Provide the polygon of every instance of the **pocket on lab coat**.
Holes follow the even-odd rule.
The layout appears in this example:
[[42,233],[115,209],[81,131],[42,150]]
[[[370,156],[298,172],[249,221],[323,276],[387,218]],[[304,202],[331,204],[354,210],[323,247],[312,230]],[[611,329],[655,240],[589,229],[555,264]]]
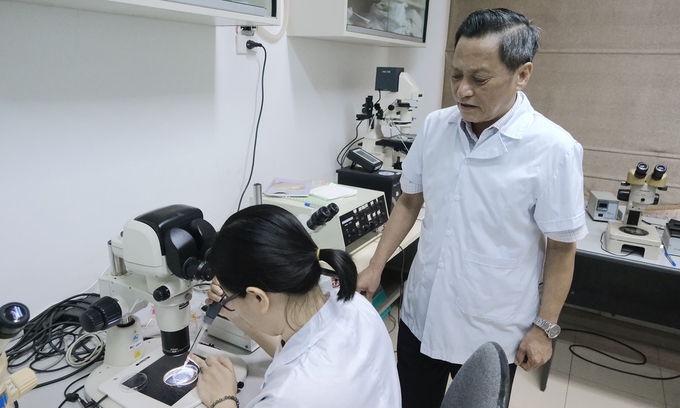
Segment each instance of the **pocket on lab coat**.
[[491,257],[470,251],[466,251],[464,266],[462,270],[457,271],[454,286],[454,291],[456,298],[456,303],[463,313],[473,316],[490,320],[499,321],[505,320],[517,310],[522,293],[521,279],[517,274],[524,258],[509,258]]

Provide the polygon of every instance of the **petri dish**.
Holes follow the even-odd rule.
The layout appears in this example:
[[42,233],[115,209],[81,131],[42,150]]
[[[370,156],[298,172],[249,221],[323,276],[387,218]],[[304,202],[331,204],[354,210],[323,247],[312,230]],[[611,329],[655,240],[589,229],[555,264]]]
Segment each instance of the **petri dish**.
[[147,375],[143,373],[139,372],[140,373],[133,374],[123,379],[120,386],[122,390],[128,392],[137,391],[143,389],[146,385],[148,381]]
[[196,381],[198,377],[198,369],[195,365],[191,364],[187,364],[172,369],[165,374],[163,378],[164,383],[167,385],[176,387],[177,386],[183,386],[188,385]]

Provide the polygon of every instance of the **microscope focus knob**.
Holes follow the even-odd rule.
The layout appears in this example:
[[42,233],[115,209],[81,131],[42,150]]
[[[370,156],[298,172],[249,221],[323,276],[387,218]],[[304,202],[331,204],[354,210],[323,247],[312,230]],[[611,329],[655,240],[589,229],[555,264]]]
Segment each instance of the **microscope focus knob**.
[[120,323],[122,319],[122,311],[117,301],[111,297],[105,296],[90,306],[80,317],[81,326],[88,332],[94,332],[107,329]]
[[161,302],[166,300],[170,298],[171,296],[171,292],[169,288],[167,286],[163,285],[154,290],[153,295],[154,300]]
[[630,190],[626,189],[619,189],[617,193],[617,199],[620,201],[625,201],[625,202],[629,201],[630,195]]

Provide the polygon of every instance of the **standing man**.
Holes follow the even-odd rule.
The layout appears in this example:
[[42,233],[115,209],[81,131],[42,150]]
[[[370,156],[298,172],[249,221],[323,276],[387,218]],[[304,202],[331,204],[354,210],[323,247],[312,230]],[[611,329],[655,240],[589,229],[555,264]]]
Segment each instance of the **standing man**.
[[[522,91],[530,79],[539,42],[539,30],[524,16],[506,9],[488,9],[474,12],[464,21],[456,33],[452,67],[451,87],[457,105],[431,113],[404,162],[401,182],[404,193],[398,201],[368,268],[360,274],[357,289],[372,298],[387,260],[414,224],[422,205],[426,204],[417,254],[406,285],[398,338],[398,368],[402,390],[403,407],[440,407],[449,375],[454,376],[462,364],[485,341],[495,341],[503,347],[509,359],[512,379],[517,365],[528,371],[545,363],[552,355],[551,339],[559,333],[557,322],[572,281],[576,242],[587,234],[583,198],[582,147],[563,129],[534,110]],[[538,292],[543,281],[542,297]]]

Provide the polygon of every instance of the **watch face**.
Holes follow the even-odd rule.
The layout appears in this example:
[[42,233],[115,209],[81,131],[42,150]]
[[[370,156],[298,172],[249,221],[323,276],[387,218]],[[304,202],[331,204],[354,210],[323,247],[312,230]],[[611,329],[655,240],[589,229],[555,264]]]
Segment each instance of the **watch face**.
[[552,339],[556,338],[561,332],[561,328],[557,325],[552,325],[547,331],[548,337]]

